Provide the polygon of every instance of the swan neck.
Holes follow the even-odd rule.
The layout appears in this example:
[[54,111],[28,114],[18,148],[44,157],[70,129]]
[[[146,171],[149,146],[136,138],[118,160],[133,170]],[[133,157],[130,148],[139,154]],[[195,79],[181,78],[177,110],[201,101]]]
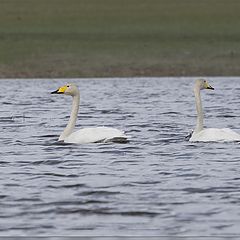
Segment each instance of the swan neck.
[[197,85],[194,89],[195,98],[196,102],[197,119],[197,122],[196,127],[194,132],[196,133],[202,131],[203,129],[203,113],[201,97],[200,93],[200,89]]
[[72,133],[74,129],[76,124],[77,118],[79,107],[80,97],[79,93],[73,96],[72,107],[71,114],[68,123],[66,127],[62,133],[59,138],[59,140],[63,140],[67,137]]

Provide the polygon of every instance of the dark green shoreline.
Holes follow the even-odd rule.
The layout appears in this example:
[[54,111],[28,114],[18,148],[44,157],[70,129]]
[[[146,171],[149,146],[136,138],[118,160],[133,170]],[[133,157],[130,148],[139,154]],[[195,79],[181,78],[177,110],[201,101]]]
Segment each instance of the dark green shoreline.
[[235,0],[119,0],[7,0],[0,0],[0,78],[21,78],[104,77],[161,76],[240,76],[240,1]]

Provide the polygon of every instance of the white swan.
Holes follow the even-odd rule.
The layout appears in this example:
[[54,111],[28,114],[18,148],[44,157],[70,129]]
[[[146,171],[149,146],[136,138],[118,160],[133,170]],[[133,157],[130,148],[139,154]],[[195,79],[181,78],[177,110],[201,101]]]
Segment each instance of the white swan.
[[51,94],[62,94],[69,95],[73,97],[72,109],[69,121],[66,127],[62,133],[61,134],[58,140],[67,143],[74,143],[81,144],[86,143],[109,142],[128,142],[127,138],[129,138],[123,132],[117,129],[108,127],[103,127],[87,128],[81,129],[75,132],[73,132],[76,122],[79,108],[80,94],[78,89],[76,85],[72,84],[68,84],[59,88],[55,91],[51,92]]
[[215,142],[219,141],[223,142],[228,141],[240,141],[240,135],[231,130],[232,129],[226,128],[221,129],[213,128],[203,129],[203,113],[201,99],[200,90],[207,89],[215,90],[214,89],[214,88],[210,86],[208,82],[206,80],[202,79],[198,79],[195,84],[194,91],[196,101],[197,119],[197,124],[195,129],[192,134],[191,139],[190,137],[189,141],[194,142],[208,142],[215,141]]

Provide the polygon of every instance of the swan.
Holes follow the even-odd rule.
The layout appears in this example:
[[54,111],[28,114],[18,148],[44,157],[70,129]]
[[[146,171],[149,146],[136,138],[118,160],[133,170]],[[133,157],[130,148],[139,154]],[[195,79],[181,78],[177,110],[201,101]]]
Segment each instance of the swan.
[[201,99],[200,90],[206,89],[215,90],[212,86],[211,87],[207,81],[203,79],[199,79],[195,81],[194,91],[196,103],[197,117],[197,123],[195,128],[189,140],[189,141],[194,142],[211,142],[215,141],[215,142],[219,141],[223,142],[230,141],[240,141],[240,135],[237,133],[228,128],[219,129],[215,128],[213,128],[203,129],[203,112]]
[[71,113],[69,121],[66,127],[59,137],[58,141],[62,141],[66,143],[74,143],[81,144],[88,143],[111,142],[115,142],[124,143],[128,141],[128,137],[121,131],[117,129],[109,127],[103,127],[85,128],[74,132],[74,128],[77,120],[77,116],[79,108],[80,94],[78,87],[74,84],[68,84],[59,88],[55,91],[51,92],[51,94],[63,94],[72,96],[73,100]]

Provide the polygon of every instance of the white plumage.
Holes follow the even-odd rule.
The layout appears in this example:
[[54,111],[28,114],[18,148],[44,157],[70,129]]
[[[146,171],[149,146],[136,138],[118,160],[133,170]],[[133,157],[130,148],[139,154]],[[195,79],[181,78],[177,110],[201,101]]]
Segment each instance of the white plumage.
[[223,142],[236,141],[240,141],[240,135],[237,133],[228,128],[219,129],[215,128],[213,128],[203,129],[203,114],[200,90],[207,89],[215,90],[214,89],[214,88],[209,85],[207,81],[202,79],[198,79],[195,84],[194,91],[196,101],[197,117],[197,123],[194,131],[193,132],[189,141],[194,142]]
[[80,144],[87,143],[108,142],[124,142],[127,140],[127,136],[121,131],[117,129],[108,127],[97,127],[93,128],[87,128],[81,129],[75,132],[74,132],[64,139],[64,142],[69,143],[76,143]]
[[69,95],[73,97],[73,100],[72,109],[69,121],[66,127],[59,137],[59,141],[63,141],[67,143],[73,143],[82,144],[87,143],[108,142],[118,142],[123,143],[128,141],[128,137],[121,131],[117,129],[109,127],[84,128],[74,132],[74,128],[77,120],[77,116],[79,108],[80,94],[78,89],[76,85],[72,84],[68,84],[62,87],[51,93],[54,94],[62,94]]
[[193,133],[192,137],[191,137],[190,141],[195,142],[195,141],[208,142],[214,141],[217,142],[236,141],[240,141],[240,135],[228,128],[219,129],[215,128],[207,128],[197,133]]

